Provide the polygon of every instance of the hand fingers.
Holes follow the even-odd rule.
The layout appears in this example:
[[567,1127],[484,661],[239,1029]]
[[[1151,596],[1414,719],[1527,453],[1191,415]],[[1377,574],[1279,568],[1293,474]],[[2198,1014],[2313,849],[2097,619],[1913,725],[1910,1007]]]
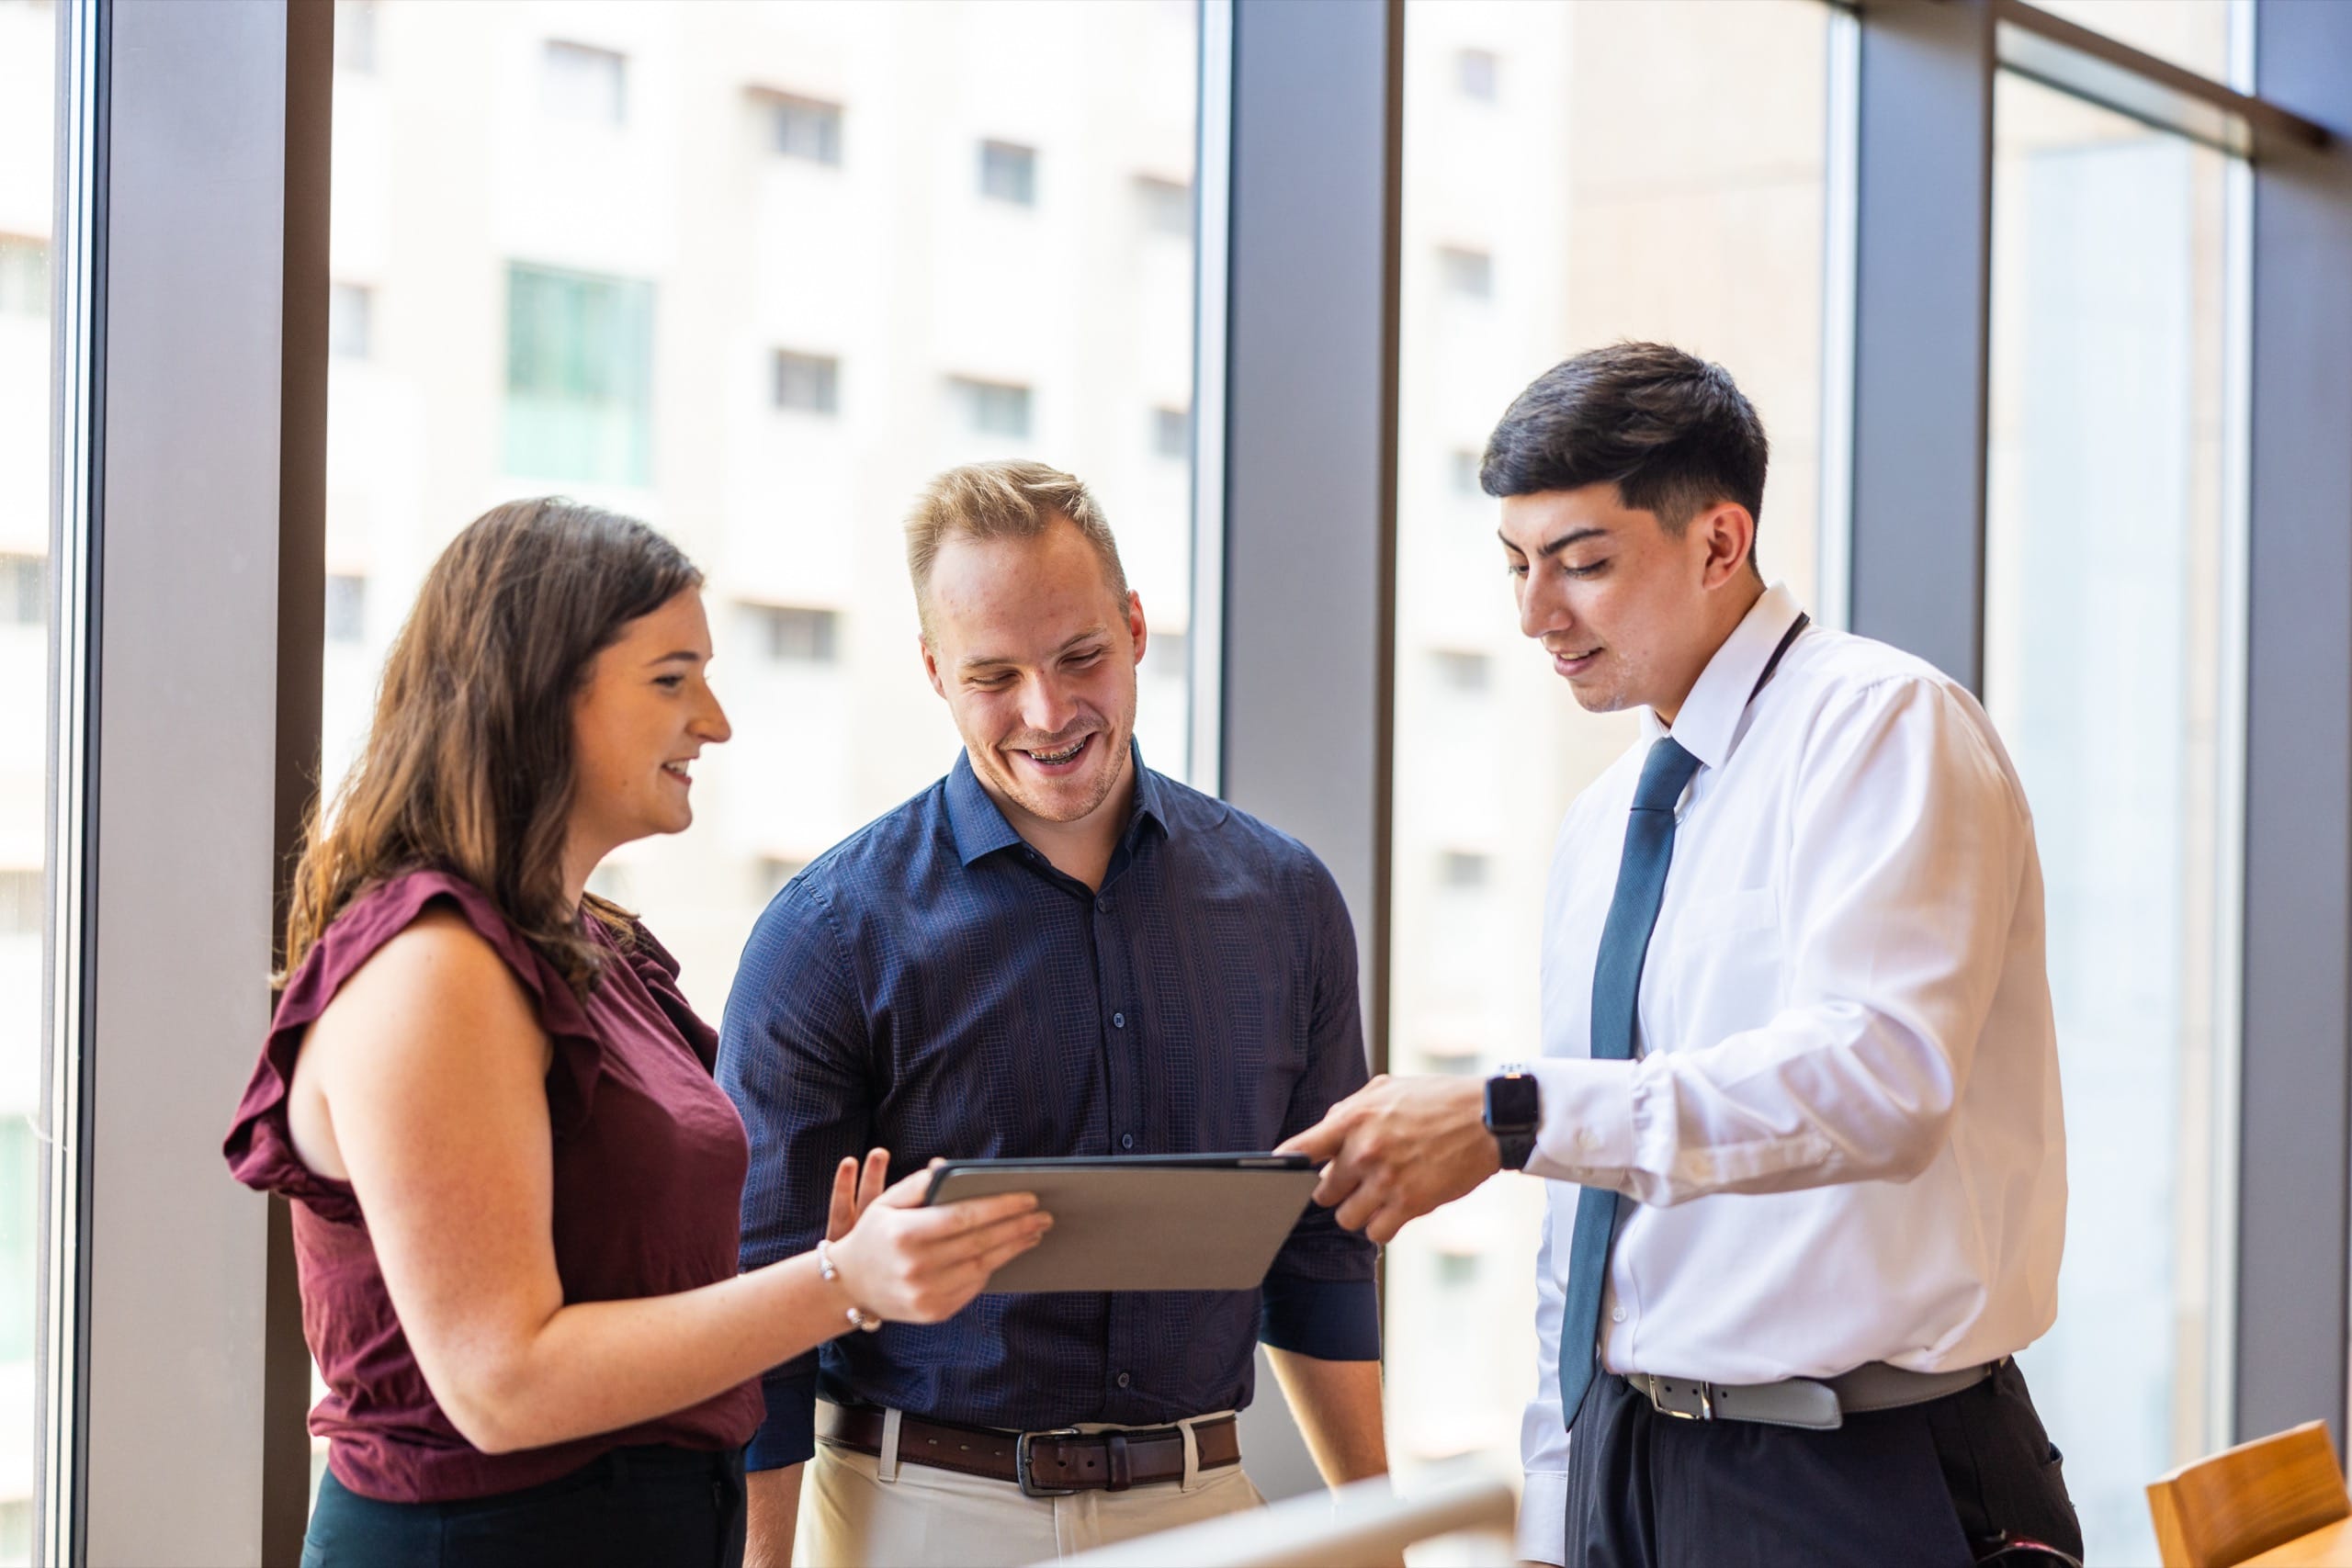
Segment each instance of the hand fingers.
[[1370,1190],[1359,1190],[1340,1205],[1335,1215],[1336,1224],[1346,1229],[1361,1231],[1383,1208],[1383,1198]]
[[964,1228],[939,1231],[926,1237],[910,1239],[919,1248],[927,1267],[944,1268],[982,1255],[1013,1236],[1040,1235],[1053,1224],[1051,1216],[1035,1209],[1031,1208],[1011,1212],[986,1223]]
[[837,1166],[831,1193],[825,1235],[829,1241],[840,1241],[854,1224],[857,1210],[854,1200],[858,1166],[854,1158],[844,1157]]
[[1020,1192],[956,1201],[930,1210],[922,1216],[924,1231],[934,1240],[944,1240],[1036,1211],[1039,1203],[1034,1193]]
[[912,1209],[923,1207],[933,1178],[930,1168],[926,1168],[910,1173],[879,1193],[872,1201],[889,1207]]
[[1015,1235],[989,1249],[974,1260],[979,1276],[978,1283],[984,1285],[988,1277],[1012,1259],[1039,1245],[1044,1238],[1045,1229],[1041,1228],[1029,1234]]
[[890,1156],[887,1148],[876,1147],[868,1152],[857,1183],[856,1213],[861,1213],[875,1201],[886,1189]]
[[1277,1155],[1304,1154],[1316,1163],[1320,1164],[1334,1158],[1340,1151],[1346,1142],[1347,1124],[1340,1117],[1343,1102],[1320,1122],[1283,1141],[1273,1151]]
[[1365,1179],[1361,1168],[1354,1162],[1340,1157],[1325,1166],[1312,1195],[1313,1202],[1327,1208],[1338,1208],[1358,1190]]

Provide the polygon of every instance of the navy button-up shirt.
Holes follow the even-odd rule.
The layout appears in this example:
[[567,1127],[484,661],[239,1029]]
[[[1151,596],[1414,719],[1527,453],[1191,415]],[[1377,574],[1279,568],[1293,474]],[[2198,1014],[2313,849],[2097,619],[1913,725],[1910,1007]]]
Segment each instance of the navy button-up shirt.
[[[1222,802],[1144,769],[1137,754],[1135,811],[1098,891],[1059,873],[1018,837],[960,756],[949,776],[823,854],[778,894],[755,926],[725,1010],[718,1076],[743,1114],[753,1152],[741,1210],[745,1269],[809,1250],[822,1235],[835,1164],[876,1144],[890,1150],[894,1179],[936,1156],[975,1158],[1265,1150],[1308,1125],[1365,1081],[1352,925],[1330,874],[1306,847]],[[748,1452],[751,1469],[787,1466],[812,1457],[814,1399],[882,1405],[944,1421],[1028,1430],[1091,1421],[1148,1425],[1248,1404],[1256,1341],[1334,1361],[1378,1358],[1374,1247],[1310,1205],[1258,1292],[983,1295],[948,1322],[844,1336],[765,1376],[766,1420]]]

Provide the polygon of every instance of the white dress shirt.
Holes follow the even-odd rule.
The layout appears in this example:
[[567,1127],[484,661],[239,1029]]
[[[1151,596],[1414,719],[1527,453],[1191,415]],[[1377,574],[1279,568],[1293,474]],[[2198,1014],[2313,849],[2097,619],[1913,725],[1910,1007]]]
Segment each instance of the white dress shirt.
[[1542,1123],[1529,1172],[1554,1179],[1538,1271],[1539,1384],[1523,1419],[1522,1556],[1563,1562],[1566,1448],[1556,1377],[1565,1274],[1580,1183],[1630,1195],[1612,1249],[1600,1334],[1605,1369],[1740,1384],[1838,1373],[1877,1359],[1918,1371],[1961,1369],[2022,1349],[2052,1324],[2066,1202],[2058,1066],[2045,964],[2042,879],[2023,789],[1986,716],[1966,690],[1922,661],[1869,639],[1808,626],[1751,703],[1758,678],[1800,611],[1783,586],[1762,596],[1705,668],[1670,732],[1702,764],[1679,807],[1670,869],[1642,976],[1634,1061],[1590,1060],[1591,978],[1643,759],[1666,728],[1645,710],[1639,742],[1575,801],[1559,832],[1547,895],[1542,967]]

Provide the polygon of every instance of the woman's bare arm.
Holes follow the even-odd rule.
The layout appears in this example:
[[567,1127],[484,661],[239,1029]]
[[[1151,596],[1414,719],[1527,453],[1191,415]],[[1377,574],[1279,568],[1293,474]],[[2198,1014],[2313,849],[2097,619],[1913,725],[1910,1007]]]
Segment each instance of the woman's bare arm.
[[823,1281],[811,1257],[795,1258],[707,1287],[664,1296],[565,1306],[552,1247],[552,1144],[544,1084],[548,1046],[520,987],[498,954],[458,917],[433,912],[392,940],[346,983],[306,1039],[300,1068],[324,1103],[297,1146],[313,1168],[349,1179],[357,1193],[393,1303],[428,1386],[462,1435],[487,1452],[537,1447],[639,1423],[704,1401],[842,1332],[853,1303],[886,1317],[934,1322],[964,1305],[997,1267],[1035,1243],[1048,1221],[1025,1194],[923,1210],[914,1179],[873,1201],[834,1250],[842,1280]]

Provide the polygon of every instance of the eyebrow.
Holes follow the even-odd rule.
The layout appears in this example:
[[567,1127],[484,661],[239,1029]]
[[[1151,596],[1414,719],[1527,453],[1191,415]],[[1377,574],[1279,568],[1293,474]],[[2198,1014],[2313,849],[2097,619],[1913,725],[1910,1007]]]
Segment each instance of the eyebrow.
[[647,667],[651,668],[675,662],[698,663],[705,658],[700,652],[690,649],[677,649],[647,660]]
[[[961,673],[987,667],[1015,665],[1020,661],[1010,655],[969,655],[961,660],[957,668]],[[1108,626],[1097,626],[1077,633],[1053,650],[1053,657],[1059,657],[1091,638],[1107,637],[1109,630]]]
[[[1540,557],[1550,558],[1573,545],[1593,538],[1605,537],[1608,531],[1600,527],[1589,526],[1572,530],[1540,547],[1535,553]],[[1516,552],[1520,547],[1498,530],[1498,536],[1507,547]]]

